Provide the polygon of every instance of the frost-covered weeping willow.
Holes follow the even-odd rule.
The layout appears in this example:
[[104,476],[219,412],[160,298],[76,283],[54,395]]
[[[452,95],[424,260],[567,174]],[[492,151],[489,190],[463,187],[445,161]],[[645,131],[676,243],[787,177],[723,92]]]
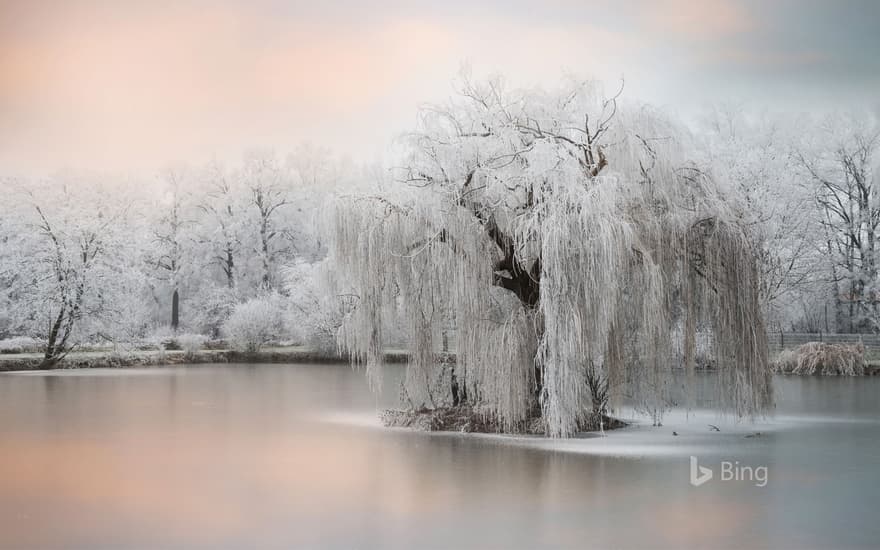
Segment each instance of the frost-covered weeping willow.
[[[692,378],[696,331],[711,332],[718,367],[718,407],[744,415],[758,414],[772,402],[767,351],[758,293],[758,272],[755,257],[731,201],[716,183],[686,160],[681,130],[648,107],[621,107],[616,97],[604,99],[593,83],[569,82],[552,93],[535,90],[506,91],[499,80],[475,84],[465,77],[458,96],[445,105],[423,109],[417,131],[406,138],[401,181],[391,193],[344,197],[335,206],[332,255],[341,276],[360,298],[340,332],[340,344],[379,383],[384,328],[395,315],[405,317],[411,351],[404,386],[405,401],[414,409],[469,404],[507,431],[518,431],[539,417],[550,436],[570,436],[590,411],[591,396],[586,380],[588,374],[607,380],[613,406],[628,398],[659,421],[674,367],[683,365]],[[455,366],[440,365],[436,358],[441,330],[454,324],[458,336]]]

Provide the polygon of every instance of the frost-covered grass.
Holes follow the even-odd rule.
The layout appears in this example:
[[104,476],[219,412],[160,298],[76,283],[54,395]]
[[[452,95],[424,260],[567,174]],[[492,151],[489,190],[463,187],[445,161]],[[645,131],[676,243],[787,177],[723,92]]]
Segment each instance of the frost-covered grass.
[[[54,367],[61,369],[133,367],[217,363],[269,363],[280,364],[303,363],[337,363],[346,360],[338,355],[301,346],[265,346],[255,353],[226,348],[222,349],[213,349],[207,348],[189,353],[182,349],[173,350],[157,349],[139,350],[133,349],[123,353],[114,350],[92,351],[73,351]],[[43,353],[22,353],[20,354],[0,354],[0,371],[28,371],[46,368],[42,365]],[[384,359],[385,363],[398,363],[406,360],[406,354],[400,351],[387,350]]]
[[199,334],[185,333],[176,336],[176,341],[180,347],[181,350],[187,355],[192,355],[201,350],[209,339],[207,336]]
[[816,342],[810,342],[791,350],[783,350],[777,357],[773,367],[779,372],[791,374],[814,375],[835,375],[860,376],[866,374],[867,363],[865,355],[865,347],[861,344],[835,344]]
[[0,342],[0,354],[11,354],[34,353],[41,352],[45,345],[43,341],[34,338],[23,336],[1,339]]

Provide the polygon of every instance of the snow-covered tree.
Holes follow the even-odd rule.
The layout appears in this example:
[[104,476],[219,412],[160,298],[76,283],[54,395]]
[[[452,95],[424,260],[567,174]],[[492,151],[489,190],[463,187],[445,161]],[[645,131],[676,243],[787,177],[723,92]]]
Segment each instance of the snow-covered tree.
[[336,338],[346,313],[350,311],[355,300],[353,295],[332,290],[332,284],[328,284],[328,280],[332,275],[332,267],[327,259],[314,263],[300,262],[288,267],[285,271],[285,287],[290,306],[291,327],[295,327],[298,338],[314,349],[327,352],[336,351]]
[[160,202],[156,206],[160,214],[152,228],[153,236],[152,246],[148,253],[147,260],[160,282],[170,290],[170,325],[173,330],[178,330],[180,319],[180,296],[187,268],[192,268],[192,259],[190,249],[192,242],[192,225],[190,197],[187,191],[188,173],[182,169],[167,169],[163,175],[164,190]]
[[332,152],[327,148],[306,142],[301,144],[294,149],[288,157],[287,164],[300,185],[313,188],[330,188],[338,182],[347,168],[344,163],[334,158]]
[[815,267],[823,261],[816,238],[821,236],[812,188],[799,170],[792,150],[802,126],[797,120],[764,112],[751,112],[738,105],[725,105],[715,108],[705,116],[699,136],[703,154],[714,176],[728,182],[741,200],[740,216],[759,255],[762,279],[761,290],[768,318],[776,330],[781,330],[785,322],[804,314],[791,308],[803,299],[814,301],[816,291],[824,287],[824,274]]
[[[17,247],[20,228],[17,219],[18,212],[13,207],[6,207],[0,214],[0,339],[15,336],[15,321],[11,313],[15,305],[14,288],[16,282],[20,279],[21,275],[13,266],[18,264],[18,254]],[[0,193],[6,197],[13,197],[13,181],[0,178]]]
[[823,247],[830,261],[831,279],[833,283],[837,330],[849,332],[880,330],[880,292],[878,277],[878,227],[880,223],[880,192],[877,187],[876,175],[880,170],[880,124],[871,113],[852,113],[828,118],[820,127],[820,132],[812,136],[796,155],[800,165],[815,185],[815,198],[820,208],[823,231]]
[[[507,89],[499,78],[478,84],[464,76],[457,96],[445,104],[422,109],[417,130],[406,137],[398,188],[388,193],[345,197],[336,206],[331,257],[359,296],[358,305],[341,329],[341,343],[378,383],[387,308],[397,306],[411,328],[411,352],[404,384],[406,394],[415,408],[465,404],[474,406],[503,429],[515,432],[539,418],[549,436],[570,436],[593,407],[587,374],[603,377],[616,404],[628,395],[659,420],[671,374],[671,334],[682,325],[687,372],[692,372],[696,324],[712,327],[718,371],[718,406],[746,416],[762,412],[772,399],[761,303],[761,276],[753,243],[725,194],[725,190],[689,161],[686,135],[678,126],[647,106],[621,105],[617,95],[605,99],[595,83],[570,81],[555,91]],[[434,391],[436,339],[451,318],[458,330],[457,360],[447,392]]]
[[244,263],[242,250],[246,232],[245,205],[240,189],[236,187],[234,177],[222,166],[216,162],[209,165],[203,172],[205,190],[197,206],[204,214],[198,228],[200,242],[206,248],[210,263],[219,267],[222,271],[226,286],[230,289],[235,289],[238,272]]
[[263,289],[271,289],[275,286],[279,267],[283,262],[291,260],[293,251],[292,232],[285,214],[291,203],[291,183],[289,175],[273,153],[265,152],[253,152],[246,157],[240,176],[250,196],[250,208],[257,233],[256,250],[259,259],[261,272],[261,285]]
[[6,282],[12,323],[16,332],[39,338],[45,342],[44,365],[52,366],[79,344],[94,338],[112,339],[121,330],[143,319],[142,310],[131,302],[143,297],[143,281],[133,269],[132,257],[123,230],[123,223],[128,211],[127,204],[117,199],[110,190],[80,182],[69,185],[66,180],[30,185],[22,183],[11,201],[16,205],[9,214],[17,226],[16,237],[5,241],[2,253],[2,277]]
[[231,314],[239,300],[239,290],[225,285],[220,285],[208,280],[200,283],[184,302],[183,314],[181,320],[187,328],[215,338],[221,337],[222,327]]

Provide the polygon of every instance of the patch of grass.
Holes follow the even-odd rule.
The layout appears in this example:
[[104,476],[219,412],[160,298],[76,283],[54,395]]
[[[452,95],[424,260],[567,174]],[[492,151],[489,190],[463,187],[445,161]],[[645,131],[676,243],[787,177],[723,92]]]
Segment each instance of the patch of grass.
[[860,376],[866,374],[867,363],[863,344],[834,344],[818,342],[810,342],[791,350],[782,350],[773,364],[774,369],[778,372],[789,374],[812,375],[835,375]]

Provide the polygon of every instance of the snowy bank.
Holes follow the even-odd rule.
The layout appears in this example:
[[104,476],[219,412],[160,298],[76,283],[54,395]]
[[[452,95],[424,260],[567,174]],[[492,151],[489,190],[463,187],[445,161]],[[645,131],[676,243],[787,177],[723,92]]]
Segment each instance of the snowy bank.
[[[108,351],[72,352],[52,368],[57,369],[100,368],[115,368],[216,363],[345,363],[347,359],[339,355],[296,346],[290,347],[267,348],[254,352],[245,352],[227,349],[213,350],[208,349],[188,352],[183,350],[147,351],[134,351],[123,353]],[[14,371],[41,370],[46,368],[43,362],[43,355],[38,353],[0,354],[0,371]],[[408,355],[402,351],[392,350],[385,353],[385,361],[389,363],[401,363],[407,360]]]

